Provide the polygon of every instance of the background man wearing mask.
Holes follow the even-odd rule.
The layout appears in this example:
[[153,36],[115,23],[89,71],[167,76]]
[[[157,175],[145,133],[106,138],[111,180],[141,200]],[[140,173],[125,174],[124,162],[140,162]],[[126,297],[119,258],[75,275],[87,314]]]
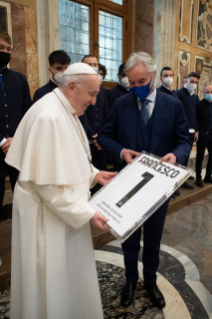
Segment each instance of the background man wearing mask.
[[0,30],[0,145],[1,149],[0,156],[0,204],[1,206],[0,221],[2,217],[2,204],[4,196],[5,188],[5,181],[6,173],[8,172],[10,179],[11,186],[13,192],[18,175],[18,171],[16,169],[9,166],[4,162],[5,156],[8,151],[14,136],[16,130],[22,118],[27,111],[30,107],[32,103],[30,94],[29,87],[26,77],[22,74],[14,71],[6,67],[10,61],[11,57],[11,50],[12,41],[8,33]]
[[208,85],[205,89],[205,98],[199,102],[198,102],[196,107],[198,127],[199,129],[199,138],[197,142],[197,146],[196,169],[196,185],[200,187],[204,187],[202,180],[201,174],[202,170],[202,164],[206,148],[208,149],[209,156],[207,165],[206,170],[206,174],[204,180],[205,183],[212,183],[211,175],[212,167],[212,85]]
[[33,102],[34,103],[44,96],[45,95],[53,91],[58,85],[55,80],[55,74],[60,73],[62,74],[67,68],[70,64],[71,60],[69,56],[65,51],[61,50],[56,50],[58,51],[53,51],[49,56],[49,71],[52,76],[52,77],[48,83],[42,87],[37,90],[34,95]]
[[[187,79],[187,83],[184,84],[184,87],[177,91],[177,94],[179,99],[182,103],[187,117],[188,129],[189,129],[190,141],[191,145],[193,145],[193,142],[197,142],[198,140],[198,127],[196,113],[196,105],[199,101],[199,98],[195,93],[199,79],[199,75],[193,72],[188,75]],[[180,187],[191,190],[195,188],[186,182]],[[187,166],[190,154],[189,155],[182,164],[185,166]]]
[[[187,125],[186,116],[181,102],[156,90],[154,86],[154,81],[156,74],[156,66],[151,56],[144,52],[132,53],[126,64],[126,70],[131,89],[130,93],[116,100],[110,114],[106,120],[99,135],[98,140],[100,146],[108,152],[113,158],[118,159],[121,157],[123,161],[122,167],[131,162],[135,156],[139,156],[141,151],[146,151],[156,155],[162,157],[161,162],[165,161],[174,164],[175,162],[182,163],[189,154],[191,149]],[[160,242],[169,201],[166,201],[143,225],[144,236],[143,257],[143,269],[145,288],[149,293],[152,301],[156,307],[163,308],[165,305],[165,301],[163,296],[156,284],[156,274],[159,264],[159,258]],[[122,306],[127,307],[132,304],[138,278],[138,256],[140,248],[141,232],[141,227],[122,244],[124,256],[127,283],[123,291],[121,300]],[[141,198],[141,210],[142,208],[142,200],[146,200]]]
[[[18,171],[14,168],[6,164],[4,160],[12,141],[16,130],[22,118],[32,104],[28,83],[26,78],[23,74],[10,70],[7,66],[11,58],[11,50],[12,42],[11,38],[7,32],[0,31],[0,145],[1,149],[0,154],[0,221],[4,219],[2,206],[5,190],[5,178],[7,174],[9,174],[12,191],[14,190],[18,175]],[[0,259],[0,267],[1,265],[1,257]]]
[[[101,170],[105,170],[106,168],[107,155],[105,151],[102,150],[97,141],[98,134],[101,128],[103,123],[107,116],[109,111],[108,104],[107,91],[101,86],[98,94],[96,99],[96,103],[89,106],[84,114],[87,118],[88,127],[87,130],[87,135],[90,142],[91,151],[92,155],[92,162],[94,166]],[[99,67],[98,61],[96,57],[92,55],[86,55],[82,60],[82,62],[87,64],[91,66],[95,71],[98,75],[98,65]],[[93,189],[93,194],[97,190],[98,186]]]
[[110,110],[116,99],[127,94],[129,91],[129,81],[125,71],[125,63],[124,63],[119,66],[118,75],[119,81],[115,87],[108,92],[108,99]]
[[101,64],[99,64],[98,74],[99,74],[100,83],[102,86],[102,83],[105,78],[107,74],[107,70],[105,66]]
[[161,92],[169,95],[173,97],[178,99],[178,96],[175,90],[173,90],[173,80],[174,74],[171,68],[169,67],[164,67],[161,71],[160,73],[161,87],[160,86],[157,90]]

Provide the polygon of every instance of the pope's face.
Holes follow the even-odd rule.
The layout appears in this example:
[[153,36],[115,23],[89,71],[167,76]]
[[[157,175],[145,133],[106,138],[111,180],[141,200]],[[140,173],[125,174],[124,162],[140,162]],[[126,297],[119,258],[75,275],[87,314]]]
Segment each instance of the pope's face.
[[88,107],[90,104],[95,105],[96,103],[96,99],[98,92],[99,94],[100,87],[100,83],[98,75],[86,75],[86,79],[81,83],[80,87],[76,85],[74,87],[72,94],[72,105],[75,109],[78,116],[79,116],[83,115],[85,111]]

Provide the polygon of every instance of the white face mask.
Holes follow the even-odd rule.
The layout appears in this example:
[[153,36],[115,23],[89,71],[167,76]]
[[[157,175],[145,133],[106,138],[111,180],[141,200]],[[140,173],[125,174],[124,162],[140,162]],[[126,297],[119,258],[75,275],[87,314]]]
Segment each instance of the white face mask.
[[121,78],[119,81],[120,85],[124,87],[126,89],[128,89],[130,85],[129,82],[128,77],[123,77],[125,78]]
[[197,86],[196,84],[187,84],[187,88],[189,92],[192,92],[196,90]]
[[171,87],[173,83],[173,78],[171,77],[166,77],[162,79],[162,82],[165,87]]
[[56,83],[59,84],[61,79],[64,74],[64,72],[56,73],[52,72],[54,73],[54,77],[53,78]]
[[103,76],[99,74],[98,75],[100,82],[100,86],[102,84],[103,80]]

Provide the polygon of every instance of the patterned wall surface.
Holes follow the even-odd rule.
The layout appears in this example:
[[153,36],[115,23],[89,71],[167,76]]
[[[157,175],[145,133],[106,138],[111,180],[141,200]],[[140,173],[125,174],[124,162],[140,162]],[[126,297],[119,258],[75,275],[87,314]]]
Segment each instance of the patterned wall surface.
[[181,0],[180,3],[180,11],[179,30],[179,41],[191,44],[192,38],[192,31],[193,13],[193,0]]
[[199,3],[198,10],[197,37],[197,46],[201,48],[203,48],[207,50],[212,51],[212,1],[206,0],[200,0]]
[[209,84],[212,84],[212,60],[211,60],[196,56],[196,70],[195,70],[200,76],[200,78],[198,88],[198,94],[200,99],[203,99],[204,97],[204,91],[205,87]]
[[178,59],[178,83],[177,87],[178,89],[182,87],[183,85],[183,78],[187,76],[190,72],[190,57],[191,59],[190,53],[183,51],[179,50]]

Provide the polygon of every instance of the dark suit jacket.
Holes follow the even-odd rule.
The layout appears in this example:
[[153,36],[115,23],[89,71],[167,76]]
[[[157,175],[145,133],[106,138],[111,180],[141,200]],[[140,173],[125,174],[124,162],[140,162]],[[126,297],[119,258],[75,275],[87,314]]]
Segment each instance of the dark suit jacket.
[[[22,74],[14,71],[7,68],[2,69],[2,78],[4,86],[4,94],[0,87],[0,101],[1,105],[0,110],[0,141],[5,137],[13,137],[18,126],[24,115],[31,106],[32,102],[30,94],[29,87],[26,77]],[[5,104],[3,102],[5,98]]]
[[173,97],[178,99],[178,96],[176,91],[174,90],[171,91],[167,89],[167,88],[162,85],[156,90],[159,91],[162,93],[167,94]]
[[191,96],[187,89],[183,87],[177,91],[177,94],[179,99],[182,103],[186,114],[189,128],[194,128],[196,132],[198,131],[198,127],[196,113],[196,105],[199,101],[199,97],[195,94],[194,94]]
[[212,103],[209,102],[204,99],[197,103],[196,107],[197,119],[199,131],[200,134],[205,134],[212,130]]
[[129,91],[128,91],[123,87],[119,84],[118,83],[115,87],[108,92],[108,101],[109,107],[111,110],[112,106],[116,100],[117,99],[129,93]]
[[102,87],[100,87],[100,90],[98,95],[97,96],[97,100],[95,105],[90,105],[87,109],[85,113],[85,117],[87,118],[87,134],[89,139],[93,139],[92,138],[93,135],[98,134],[109,112],[108,103],[107,91]]
[[58,87],[54,82],[50,80],[47,84],[37,90],[34,95],[33,99],[33,103],[37,102],[40,99],[47,94],[51,92],[56,88]]
[[[175,154],[179,163],[182,163],[190,155],[191,148],[186,117],[182,104],[179,100],[159,92],[157,92],[152,129],[150,147],[150,153],[157,155],[161,157],[171,152]],[[137,121],[136,116],[138,107],[137,98],[132,91],[129,94],[117,100],[114,104],[110,114],[104,124],[98,137],[98,142],[101,147],[116,159],[120,159],[120,153],[124,148],[136,150],[136,131]]]

